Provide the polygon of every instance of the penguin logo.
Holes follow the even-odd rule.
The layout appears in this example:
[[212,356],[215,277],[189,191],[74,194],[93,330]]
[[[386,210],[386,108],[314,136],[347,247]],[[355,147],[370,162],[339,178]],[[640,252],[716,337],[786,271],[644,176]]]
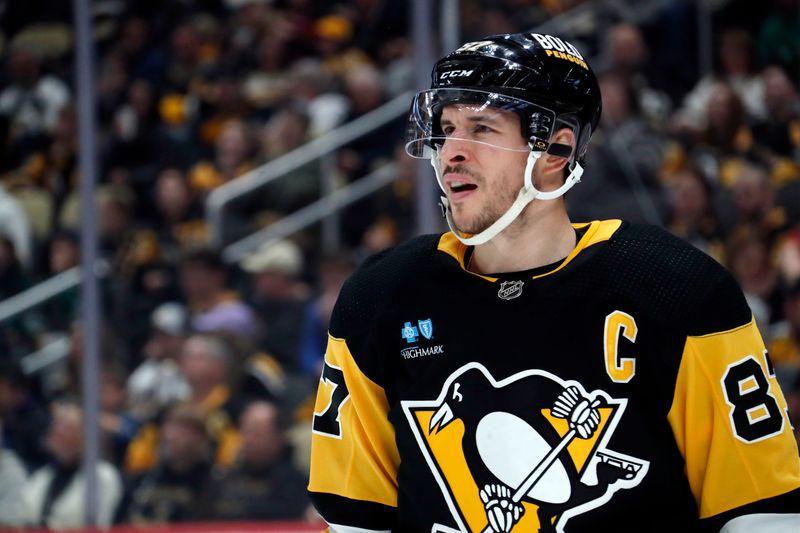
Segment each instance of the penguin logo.
[[437,399],[420,401],[406,400],[401,404],[423,455],[441,490],[455,521],[456,528],[436,523],[431,531],[464,532],[563,532],[568,519],[608,503],[616,491],[637,486],[647,473],[650,462],[609,450],[606,446],[627,404],[626,399],[614,399],[598,389],[588,394],[579,382],[563,380],[545,371],[528,370],[497,381],[483,365],[474,362],[461,367],[447,378]]

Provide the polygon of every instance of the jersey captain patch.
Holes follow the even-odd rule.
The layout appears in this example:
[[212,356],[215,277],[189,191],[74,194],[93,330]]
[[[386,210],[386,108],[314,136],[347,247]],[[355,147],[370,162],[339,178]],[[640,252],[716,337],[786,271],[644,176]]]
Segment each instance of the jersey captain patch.
[[[553,374],[539,370],[524,371],[498,381],[481,364],[472,362],[462,367],[449,376],[435,400],[403,400],[402,406],[417,442],[442,492],[459,531],[506,532],[537,531],[562,531],[569,518],[603,505],[611,499],[616,491],[637,486],[647,473],[650,462],[607,449],[607,444],[624,411],[628,400],[612,398],[600,389],[588,393],[579,382],[562,380]],[[546,391],[537,398],[538,404],[520,403],[520,399],[529,398],[532,390]],[[454,531],[450,526],[435,524],[432,531]]]

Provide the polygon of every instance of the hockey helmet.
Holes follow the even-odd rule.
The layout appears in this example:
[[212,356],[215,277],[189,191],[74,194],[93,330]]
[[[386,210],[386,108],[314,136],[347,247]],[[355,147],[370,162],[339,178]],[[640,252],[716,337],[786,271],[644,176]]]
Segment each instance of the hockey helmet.
[[[427,152],[424,145],[434,143],[441,133],[438,123],[442,108],[449,104],[463,103],[482,104],[515,111],[520,115],[525,139],[533,143],[539,142],[533,149],[549,148],[549,137],[557,128],[564,126],[576,128],[576,153],[578,160],[584,156],[590,138],[600,119],[602,105],[599,87],[595,75],[575,46],[557,37],[535,33],[522,33],[488,37],[480,41],[468,43],[439,60],[432,71],[432,84],[429,90],[418,93],[414,100],[408,126],[407,145],[409,155],[422,158]],[[564,153],[561,145],[551,150],[558,156]]]

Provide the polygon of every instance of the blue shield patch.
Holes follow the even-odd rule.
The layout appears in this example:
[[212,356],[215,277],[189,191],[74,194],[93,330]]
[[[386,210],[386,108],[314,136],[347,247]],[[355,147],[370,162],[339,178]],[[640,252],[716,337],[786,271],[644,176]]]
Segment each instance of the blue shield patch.
[[429,340],[432,339],[433,333],[433,327],[431,318],[424,320],[418,320],[419,330],[424,337]]
[[417,327],[412,326],[410,322],[406,322],[401,330],[401,337],[405,339],[408,344],[413,343],[417,341],[419,334]]

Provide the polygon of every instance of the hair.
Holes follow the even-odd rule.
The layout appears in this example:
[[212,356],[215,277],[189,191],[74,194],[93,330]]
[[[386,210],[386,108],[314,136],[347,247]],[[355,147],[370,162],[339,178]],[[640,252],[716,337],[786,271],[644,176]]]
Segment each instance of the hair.
[[27,388],[30,383],[29,377],[25,374],[19,361],[9,357],[0,358],[0,380],[6,381],[10,385],[15,388]]
[[207,425],[207,417],[200,407],[187,403],[179,403],[168,410],[164,419],[164,424],[171,422],[191,427],[206,438],[210,438]]
[[227,266],[224,262],[220,254],[217,250],[209,248],[201,248],[188,251],[181,257],[180,262],[181,267],[193,266],[202,268],[206,270],[216,271],[223,273],[227,273]]

